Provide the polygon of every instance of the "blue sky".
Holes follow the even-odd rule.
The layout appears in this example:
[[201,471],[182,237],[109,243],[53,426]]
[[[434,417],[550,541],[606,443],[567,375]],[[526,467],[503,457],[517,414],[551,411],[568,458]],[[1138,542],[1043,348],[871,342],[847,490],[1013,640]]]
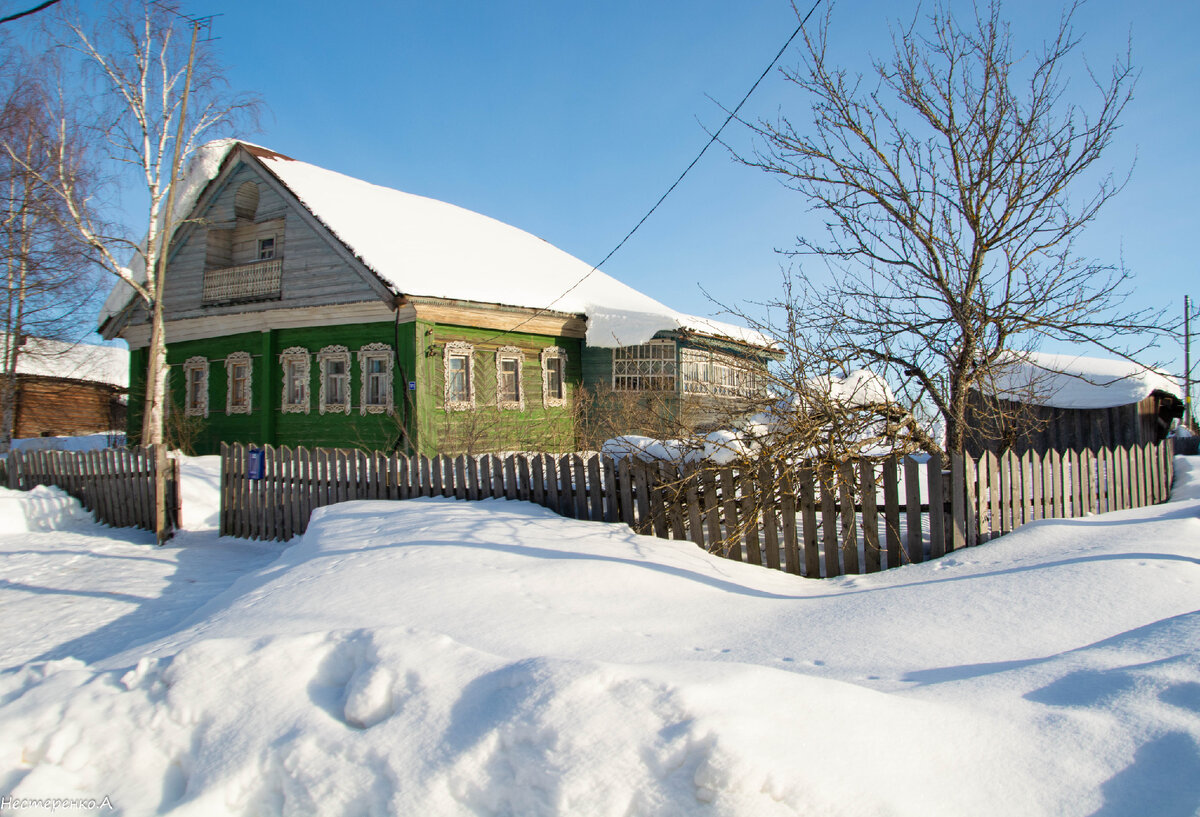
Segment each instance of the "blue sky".
[[[520,227],[593,264],[606,255],[685,167],[725,116],[717,104],[735,105],[797,24],[792,8],[783,0],[610,2],[321,2],[302,0],[282,5],[211,0],[186,3],[192,14],[217,14],[214,33],[233,88],[258,92],[269,107],[258,133],[239,134],[294,157],[374,182],[458,204]],[[1076,14],[1082,55],[1103,68],[1132,40],[1134,62],[1142,74],[1108,163],[1119,174],[1136,162],[1129,185],[1088,232],[1080,249],[1099,260],[1125,262],[1137,275],[1136,305],[1169,307],[1181,315],[1183,292],[1200,295],[1192,250],[1195,219],[1190,193],[1197,186],[1196,131],[1200,67],[1192,41],[1200,25],[1200,4],[1188,2],[1123,3],[1093,0]],[[721,303],[768,300],[779,287],[781,250],[822,223],[801,197],[715,147],[604,270],[676,308],[703,315],[718,312],[701,287]],[[865,67],[869,55],[889,52],[888,22],[914,15],[915,2],[844,2],[834,7],[832,57],[849,67]],[[1020,42],[1034,46],[1054,29],[1058,7],[1024,0],[1004,5]],[[775,73],[761,84],[745,112],[769,116],[780,110],[803,119],[803,100]],[[732,126],[725,136],[738,147],[749,146],[747,134]],[[1183,359],[1178,345],[1160,350],[1161,360]],[[1082,62],[1071,89],[1083,90]],[[782,62],[795,63],[795,45]]]

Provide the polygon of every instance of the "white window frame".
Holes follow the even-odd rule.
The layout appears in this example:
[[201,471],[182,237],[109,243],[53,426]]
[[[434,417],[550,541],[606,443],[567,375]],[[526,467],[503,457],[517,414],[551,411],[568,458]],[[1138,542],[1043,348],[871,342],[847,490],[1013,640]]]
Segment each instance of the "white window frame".
[[[319,367],[320,380],[319,391],[319,413],[341,413],[349,415],[351,406],[351,355],[347,347],[343,345],[330,345],[321,349],[317,356]],[[329,402],[327,391],[327,385],[329,374],[329,364],[335,362],[342,362],[345,381],[343,387],[343,401],[338,403]]]
[[[653,339],[645,344],[613,348],[612,353],[612,387],[615,392],[642,392],[675,393],[678,387],[678,374],[676,342],[670,339]],[[654,379],[670,383],[667,387],[650,387]]]
[[[525,404],[525,390],[523,380],[524,353],[520,348],[513,346],[505,346],[497,350],[495,355],[496,375],[496,406],[502,410],[524,410]],[[517,400],[502,399],[503,368],[505,361],[516,361],[516,382]]]
[[[260,236],[256,241],[256,255],[255,262],[274,260],[278,257],[278,250],[277,237],[274,235]],[[270,255],[263,257],[263,244],[267,241],[271,241]]]
[[[542,373],[543,397],[543,404],[547,407],[561,407],[566,405],[566,376],[567,354],[563,348],[556,346],[544,348],[540,354]],[[551,361],[558,361],[560,365],[559,378],[559,388],[560,394],[556,395],[551,392],[550,383]]]
[[[372,343],[364,346],[358,351],[361,379],[360,414],[392,414],[394,410],[393,383],[394,353],[390,346],[382,343]],[[368,398],[370,391],[370,381],[373,375],[368,371],[371,360],[380,360],[384,363],[381,375],[383,379],[382,392],[384,399],[383,403],[369,403]]]
[[[201,416],[207,418],[209,414],[208,383],[209,363],[204,356],[193,356],[186,360],[183,367],[185,377],[184,412],[186,416]],[[199,395],[192,395],[193,385],[198,382]],[[198,371],[201,375],[198,381],[194,380],[192,375]]]
[[[225,362],[227,378],[226,403],[226,414],[250,414],[252,410],[253,398],[252,386],[253,382],[253,366],[252,357],[248,352],[240,351],[227,355]],[[234,403],[234,369],[239,366],[245,366],[244,404],[239,405]]]
[[[469,343],[456,341],[445,344],[443,351],[444,409],[448,411],[461,411],[474,409],[476,390],[474,384],[474,346]],[[451,394],[450,361],[451,357],[461,357],[465,359],[465,376],[466,400],[454,399]]]
[[[297,346],[285,349],[279,356],[283,377],[281,407],[282,413],[303,413],[307,415],[310,411],[311,397],[310,393],[311,361],[310,353],[307,348]],[[302,400],[294,402],[290,400],[289,375],[290,364],[294,364],[298,367],[297,375],[303,391]]]

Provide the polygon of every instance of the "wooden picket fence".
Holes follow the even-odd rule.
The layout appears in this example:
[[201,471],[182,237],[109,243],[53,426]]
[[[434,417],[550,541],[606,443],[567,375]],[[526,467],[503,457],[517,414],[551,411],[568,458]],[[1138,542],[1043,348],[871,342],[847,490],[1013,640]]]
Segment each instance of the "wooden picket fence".
[[1164,444],[1091,452],[1012,455],[954,456],[944,465],[940,457],[860,459],[833,466],[783,468],[767,465],[755,468],[677,466],[597,455],[415,456],[337,449],[250,448],[237,444],[222,446],[220,533],[245,538],[286,540],[305,531],[313,508],[356,499],[398,500],[434,496],[471,500],[498,498],[533,502],[575,519],[626,523],[637,532],[692,542],[727,557],[811,577],[870,572],[941,556],[956,549],[981,543],[1038,519],[1082,516],[1166,501],[1173,476],[1170,448]]
[[[112,448],[79,452],[51,450],[11,451],[5,463],[4,481],[8,488],[28,491],[39,485],[55,485],[76,498],[99,521],[114,527],[136,527],[154,531],[156,519],[154,493],[156,469],[153,448]],[[179,511],[179,468],[177,460],[168,459],[170,470],[167,476],[167,516],[169,528],[178,529]]]

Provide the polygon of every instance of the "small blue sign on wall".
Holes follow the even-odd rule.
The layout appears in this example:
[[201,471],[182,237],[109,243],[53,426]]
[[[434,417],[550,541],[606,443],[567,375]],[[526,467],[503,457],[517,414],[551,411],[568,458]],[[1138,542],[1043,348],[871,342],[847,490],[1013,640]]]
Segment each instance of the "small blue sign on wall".
[[260,480],[264,477],[265,455],[264,450],[260,449],[250,449],[248,452],[248,478],[254,480]]
[[408,384],[408,390],[413,391],[417,390],[416,389],[416,382],[414,381],[409,381]]

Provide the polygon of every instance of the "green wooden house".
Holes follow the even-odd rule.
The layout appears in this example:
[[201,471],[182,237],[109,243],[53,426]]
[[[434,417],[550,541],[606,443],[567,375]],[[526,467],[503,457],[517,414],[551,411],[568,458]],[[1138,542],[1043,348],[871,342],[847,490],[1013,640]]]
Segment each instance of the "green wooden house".
[[[772,352],[765,337],[741,327],[681,314],[519,229],[446,203],[370,184],[245,143],[226,140],[204,146],[194,161],[184,205],[191,213],[175,234],[165,277],[164,305],[172,403],[169,424],[198,453],[215,452],[221,441],[279,445],[348,446],[430,453],[511,449],[572,450],[577,442],[572,404],[580,387],[671,396],[677,409],[727,402],[752,393]],[[99,326],[104,337],[126,339],[131,351],[129,429],[134,436],[140,427],[149,334],[148,315],[126,284],[118,284],[106,303]]]

